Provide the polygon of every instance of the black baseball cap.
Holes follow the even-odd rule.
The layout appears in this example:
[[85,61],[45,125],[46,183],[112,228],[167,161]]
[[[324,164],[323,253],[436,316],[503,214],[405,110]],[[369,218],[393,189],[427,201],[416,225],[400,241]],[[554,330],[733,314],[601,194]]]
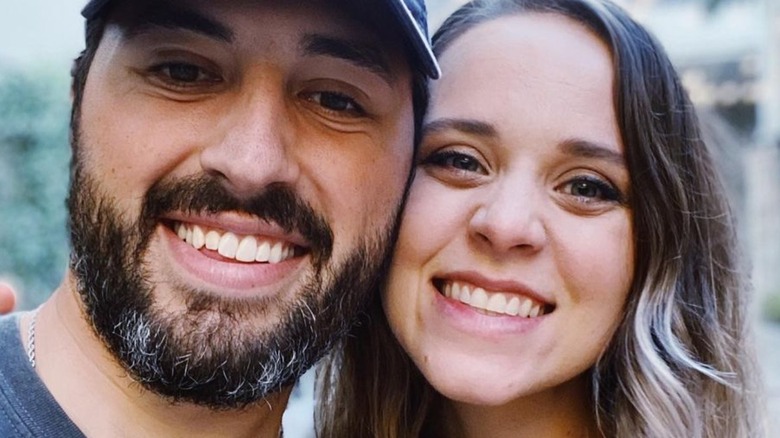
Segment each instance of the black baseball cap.
[[[440,69],[431,48],[427,27],[427,13],[424,0],[380,0],[385,2],[392,12],[395,19],[405,33],[406,38],[412,46],[417,62],[428,77],[435,79],[440,78]],[[106,6],[116,0],[90,0],[82,11],[82,15],[89,21],[101,16],[106,11]]]

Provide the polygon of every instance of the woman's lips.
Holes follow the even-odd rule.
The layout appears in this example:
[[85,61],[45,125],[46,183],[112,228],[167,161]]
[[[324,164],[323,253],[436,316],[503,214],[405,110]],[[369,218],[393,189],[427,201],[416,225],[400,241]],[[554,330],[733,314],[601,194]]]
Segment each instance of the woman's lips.
[[491,290],[461,280],[435,279],[433,282],[436,289],[443,295],[448,298],[462,303],[485,315],[508,316],[523,318],[533,318],[551,313],[554,309],[554,306],[538,300],[530,296],[514,291]]

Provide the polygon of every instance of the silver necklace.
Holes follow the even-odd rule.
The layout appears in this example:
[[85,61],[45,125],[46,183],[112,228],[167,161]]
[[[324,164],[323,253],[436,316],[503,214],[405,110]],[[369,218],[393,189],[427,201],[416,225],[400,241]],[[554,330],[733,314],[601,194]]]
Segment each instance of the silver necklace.
[[26,350],[28,358],[30,364],[33,369],[36,367],[36,349],[35,344],[36,328],[36,324],[38,313],[38,308],[32,312],[32,318],[28,330],[28,334]]

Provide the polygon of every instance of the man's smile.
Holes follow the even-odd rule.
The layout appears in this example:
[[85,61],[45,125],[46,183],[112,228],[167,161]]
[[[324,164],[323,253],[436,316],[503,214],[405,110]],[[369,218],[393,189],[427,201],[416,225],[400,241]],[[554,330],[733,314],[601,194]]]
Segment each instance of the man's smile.
[[302,254],[306,249],[299,247],[289,242],[265,236],[246,235],[238,234],[216,228],[210,228],[181,222],[177,222],[172,226],[178,237],[206,255],[216,256],[218,254],[222,258],[247,263],[263,263],[276,264],[293,258],[297,253]]

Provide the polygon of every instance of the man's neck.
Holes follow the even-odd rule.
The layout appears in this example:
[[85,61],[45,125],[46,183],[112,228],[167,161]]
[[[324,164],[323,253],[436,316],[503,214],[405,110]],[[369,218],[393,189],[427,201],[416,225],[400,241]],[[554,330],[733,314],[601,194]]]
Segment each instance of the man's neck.
[[[132,380],[116,362],[84,318],[74,286],[74,280],[68,277],[39,311],[35,330],[36,370],[51,393],[71,419],[87,436],[172,436],[185,436],[278,437],[282,416],[291,391],[290,387],[246,409],[217,411],[190,404],[174,403],[148,391]],[[28,329],[29,321],[25,321],[24,330]]]

